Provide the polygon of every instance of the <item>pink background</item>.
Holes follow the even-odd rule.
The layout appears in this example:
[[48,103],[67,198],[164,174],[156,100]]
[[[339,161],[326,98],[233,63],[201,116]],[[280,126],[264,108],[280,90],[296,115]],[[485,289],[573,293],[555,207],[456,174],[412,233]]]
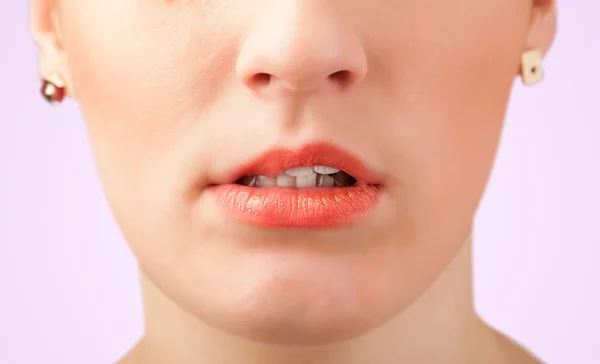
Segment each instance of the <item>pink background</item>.
[[[478,215],[475,235],[476,305],[485,320],[517,339],[550,364],[600,364],[600,91],[600,3],[589,0],[561,1],[559,35],[546,65],[547,77],[544,84],[530,90],[517,85],[507,119],[507,124],[493,177]],[[68,102],[60,108],[49,108],[38,94],[35,48],[28,35],[27,0],[2,0],[0,7],[0,69],[3,73],[0,93],[0,364],[84,364],[112,364],[142,333],[141,309],[135,263],[118,230],[101,192],[82,121],[76,103]]]

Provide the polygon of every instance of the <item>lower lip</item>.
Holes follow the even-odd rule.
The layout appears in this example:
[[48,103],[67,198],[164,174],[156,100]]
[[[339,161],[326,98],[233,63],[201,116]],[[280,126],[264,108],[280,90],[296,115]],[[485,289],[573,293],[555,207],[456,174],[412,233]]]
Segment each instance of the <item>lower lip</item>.
[[328,188],[322,187],[296,189],[275,187],[257,188],[234,184],[212,186],[210,189],[214,197],[228,215],[247,224],[265,227],[294,228],[330,228],[350,225],[357,222],[375,208],[379,201],[380,191],[378,187],[372,185]]

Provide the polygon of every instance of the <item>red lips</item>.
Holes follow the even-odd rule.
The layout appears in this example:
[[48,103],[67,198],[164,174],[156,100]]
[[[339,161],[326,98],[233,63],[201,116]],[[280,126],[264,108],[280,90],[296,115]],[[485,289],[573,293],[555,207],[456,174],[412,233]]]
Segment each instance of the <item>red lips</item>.
[[[267,227],[302,228],[330,228],[354,223],[363,217],[377,205],[380,193],[375,176],[360,160],[342,149],[327,143],[309,144],[297,150],[282,149],[269,151],[258,158],[244,165],[231,174],[230,183],[211,187],[210,190],[226,214],[245,223]],[[234,184],[241,177],[249,175],[275,176],[298,166],[330,166],[341,170],[354,177],[358,182],[352,187],[325,187],[293,188],[273,187],[257,188]]]

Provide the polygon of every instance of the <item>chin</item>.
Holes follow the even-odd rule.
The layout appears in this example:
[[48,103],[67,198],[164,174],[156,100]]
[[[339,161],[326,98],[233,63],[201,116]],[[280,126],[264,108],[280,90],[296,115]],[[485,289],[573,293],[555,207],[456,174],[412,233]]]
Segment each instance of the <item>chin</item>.
[[[167,296],[182,308],[205,324],[227,334],[253,342],[272,346],[291,347],[310,347],[325,346],[354,339],[367,333],[388,321],[403,308],[406,295],[398,288],[391,290],[391,286],[400,287],[392,265],[379,266],[367,257],[346,259],[316,255],[269,253],[263,252],[253,256],[231,256],[228,266],[219,265],[197,264],[195,271],[187,270],[186,281],[171,276],[168,281],[162,276]],[[196,280],[198,289],[183,286]]]
[[289,347],[317,347],[326,346],[350,340],[366,334],[389,319],[385,313],[377,304],[361,302],[351,302],[351,298],[332,295],[316,297],[306,292],[300,294],[296,292],[291,300],[285,296],[272,293],[259,294],[255,297],[245,297],[245,303],[231,302],[219,302],[219,314],[201,318],[216,328],[238,337],[254,342],[272,346]]

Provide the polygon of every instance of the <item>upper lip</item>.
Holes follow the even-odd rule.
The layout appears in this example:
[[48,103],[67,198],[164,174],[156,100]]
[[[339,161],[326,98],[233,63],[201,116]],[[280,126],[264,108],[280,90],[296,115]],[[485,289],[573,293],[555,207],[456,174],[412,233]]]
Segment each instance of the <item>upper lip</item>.
[[347,151],[330,143],[320,142],[305,145],[296,149],[286,149],[282,148],[269,150],[243,164],[230,173],[227,179],[228,183],[234,183],[244,176],[256,176],[260,175],[269,176],[275,176],[284,172],[289,169],[302,166],[329,166],[343,171],[355,178],[358,182],[363,184],[378,185],[379,181],[374,172],[369,169],[358,157]]

